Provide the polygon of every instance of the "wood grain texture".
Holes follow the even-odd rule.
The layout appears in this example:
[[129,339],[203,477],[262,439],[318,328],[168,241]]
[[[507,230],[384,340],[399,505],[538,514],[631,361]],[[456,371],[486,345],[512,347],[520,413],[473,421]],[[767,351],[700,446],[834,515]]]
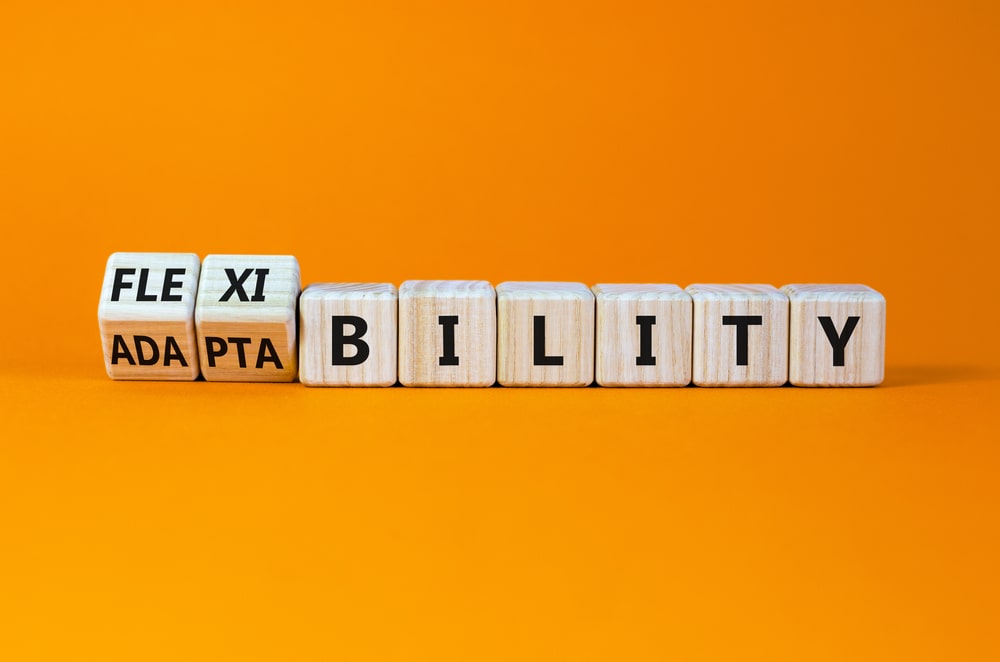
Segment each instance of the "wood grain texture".
[[[885,297],[868,286],[856,284],[788,284],[781,289],[790,299],[789,379],[795,386],[872,386],[880,384],[884,377],[885,333]],[[842,365],[835,365],[835,348],[820,319],[826,316],[839,342],[845,340],[842,346]],[[849,336],[844,336],[851,317],[857,317]]]
[[[459,386],[480,387],[493,386],[496,378],[496,293],[489,281],[433,280],[408,280],[399,287],[399,382],[405,386]],[[441,359],[445,354],[445,327],[441,322],[440,317],[457,317],[457,324],[449,325],[454,335],[454,355],[458,364],[451,365]]]
[[[389,283],[322,283],[309,285],[302,293],[299,300],[299,381],[308,386],[392,386],[397,380],[397,288]],[[367,358],[356,365],[334,365],[333,316],[349,316],[361,318],[366,326],[359,340],[366,345]],[[338,332],[346,336],[358,336],[361,330],[350,324],[338,324]],[[357,357],[359,350],[348,341],[338,353],[347,358]]]
[[[580,283],[554,282],[506,282],[497,286],[498,330],[498,382],[505,386],[587,386],[594,380],[595,297],[590,288]],[[544,317],[544,347],[540,348],[546,357],[562,356],[562,365],[539,365],[535,360],[535,317]]]
[[[203,260],[195,313],[201,371],[207,381],[289,382],[295,380],[298,365],[296,309],[301,286],[298,262],[293,256],[258,255],[209,255]],[[249,270],[240,290],[230,292],[234,282],[226,271],[230,269],[238,281]],[[208,351],[207,338],[213,338],[213,352]]]
[[[691,382],[692,361],[691,356],[693,307],[691,296],[675,284],[599,284],[592,287],[596,300],[596,350],[595,379],[601,386],[685,386]],[[653,324],[648,326],[650,338],[650,356],[641,359],[641,328],[637,321],[638,317],[653,318]]]
[[[194,319],[194,311],[201,263],[194,253],[140,253],[118,252],[111,255],[107,262],[98,311],[98,317],[107,374],[113,379],[140,380],[195,380],[200,373]],[[168,287],[164,289],[168,269],[175,270],[170,275]],[[116,272],[123,269],[118,278],[119,285],[115,294]]]
[[[693,362],[692,383],[701,386],[781,386],[788,381],[788,298],[771,285],[729,285],[695,284],[686,288],[693,300],[694,313]],[[762,324],[747,327],[747,365],[738,365],[738,326],[724,324],[723,316],[760,316]]]

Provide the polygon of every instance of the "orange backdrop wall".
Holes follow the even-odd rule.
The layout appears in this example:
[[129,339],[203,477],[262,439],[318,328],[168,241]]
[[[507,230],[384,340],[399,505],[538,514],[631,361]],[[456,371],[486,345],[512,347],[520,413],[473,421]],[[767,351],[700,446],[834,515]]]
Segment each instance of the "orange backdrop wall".
[[[998,572],[997,327],[994,268],[1000,208],[1000,8],[992,2],[415,3],[233,2],[7,2],[0,7],[0,217],[4,241],[0,374],[0,659],[686,659],[997,659]],[[315,390],[296,385],[116,383],[105,378],[95,315],[105,259],[117,250],[293,254],[308,282],[459,278],[601,282],[862,282],[888,299],[887,384],[865,390]]]

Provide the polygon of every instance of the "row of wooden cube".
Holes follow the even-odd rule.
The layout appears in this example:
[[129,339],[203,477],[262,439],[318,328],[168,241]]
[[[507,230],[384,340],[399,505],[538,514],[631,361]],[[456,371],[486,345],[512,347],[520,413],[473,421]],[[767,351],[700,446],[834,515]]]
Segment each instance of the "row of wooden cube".
[[200,374],[212,381],[294,381],[313,386],[433,386],[581,386],[594,382],[606,386],[778,386],[788,383],[805,386],[870,386],[882,382],[884,369],[885,300],[879,293],[863,285],[738,285],[602,284],[589,288],[581,283],[507,282],[494,287],[487,281],[405,281],[398,289],[390,283],[328,283],[312,285],[300,292],[299,264],[292,256],[208,255],[202,263],[195,254],[116,253],[109,257],[98,311],[107,371],[113,379],[192,380]]

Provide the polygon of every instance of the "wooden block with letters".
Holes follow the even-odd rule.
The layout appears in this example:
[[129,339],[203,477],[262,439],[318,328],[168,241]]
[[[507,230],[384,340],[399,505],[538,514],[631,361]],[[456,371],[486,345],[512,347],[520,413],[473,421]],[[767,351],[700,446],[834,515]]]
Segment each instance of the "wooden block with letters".
[[780,386],[786,384],[788,377],[788,331],[789,309],[788,297],[771,285],[730,285],[696,284],[686,288],[693,300],[694,311],[693,340],[693,383],[700,386]]
[[98,311],[98,316],[107,374],[113,379],[132,380],[195,380],[199,373],[199,366],[194,317],[194,312],[200,265],[198,255],[191,253],[158,253],[116,252],[108,258]]
[[791,384],[798,386],[872,386],[882,383],[884,376],[885,331],[885,299],[878,291],[863,285],[814,284],[789,284],[781,289],[790,299],[790,315],[789,370]]
[[299,302],[299,381],[308,386],[392,386],[397,380],[397,288],[391,283],[322,283],[308,286],[301,294]]
[[209,255],[203,261],[195,313],[201,370],[207,381],[291,382],[296,378],[298,365],[296,313],[300,287],[299,265],[294,257],[269,255]]
[[447,280],[408,280],[399,287],[399,382],[405,386],[454,386],[485,387],[494,385],[496,374],[496,293],[489,281]]
[[590,288],[580,283],[558,282],[506,282],[497,286],[498,328],[498,382],[505,386],[587,386],[594,381],[595,298]]
[[602,386],[685,386],[691,382],[692,297],[677,285],[667,284],[597,284],[592,289],[596,297],[596,354],[595,379]]

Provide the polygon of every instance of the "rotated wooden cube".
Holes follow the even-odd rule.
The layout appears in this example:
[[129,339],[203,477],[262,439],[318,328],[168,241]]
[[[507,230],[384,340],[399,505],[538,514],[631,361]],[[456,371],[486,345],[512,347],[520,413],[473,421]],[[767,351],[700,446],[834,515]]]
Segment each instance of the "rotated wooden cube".
[[322,283],[308,286],[299,298],[299,381],[308,386],[392,386],[397,380],[397,289],[391,283]]
[[788,333],[789,305],[787,296],[770,285],[727,285],[695,284],[686,288],[693,300],[694,311],[693,364],[692,383],[701,386],[780,386],[786,384],[788,377]]
[[293,256],[253,255],[209,255],[203,261],[195,314],[201,370],[207,381],[289,382],[295,380],[298,364],[296,316],[297,301],[300,291],[300,275],[298,263]]
[[602,386],[685,386],[691,382],[692,306],[691,296],[677,285],[667,284],[597,284],[592,289],[596,297],[596,354],[595,379]]
[[200,373],[194,319],[194,312],[200,265],[198,255],[191,253],[152,253],[116,252],[108,258],[98,311],[98,315],[107,374],[113,379],[132,380],[195,380]]
[[590,288],[580,283],[552,282],[506,282],[497,286],[498,329],[498,382],[505,386],[588,386],[594,380],[594,348],[595,298]]
[[436,280],[408,280],[399,287],[399,329],[398,378],[403,386],[455,386],[486,387],[495,384],[496,368],[496,292],[488,281]]
[[798,386],[872,386],[882,383],[884,376],[885,332],[885,299],[880,293],[865,285],[815,284],[789,284],[781,289],[790,299],[789,377],[792,384]]

